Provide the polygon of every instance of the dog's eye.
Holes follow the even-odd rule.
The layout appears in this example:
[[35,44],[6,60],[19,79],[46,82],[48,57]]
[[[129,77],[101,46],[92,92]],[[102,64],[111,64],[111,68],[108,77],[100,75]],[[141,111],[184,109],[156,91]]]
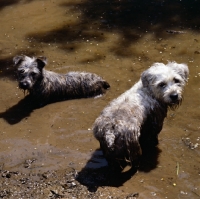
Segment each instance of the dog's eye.
[[36,74],[35,72],[32,72],[31,75],[32,76],[34,77]]
[[26,71],[24,70],[20,70],[19,73],[22,74]]
[[180,80],[175,78],[174,79],[175,84],[176,83],[180,83]]
[[159,87],[164,88],[166,85],[166,83],[162,82],[160,84],[159,82]]

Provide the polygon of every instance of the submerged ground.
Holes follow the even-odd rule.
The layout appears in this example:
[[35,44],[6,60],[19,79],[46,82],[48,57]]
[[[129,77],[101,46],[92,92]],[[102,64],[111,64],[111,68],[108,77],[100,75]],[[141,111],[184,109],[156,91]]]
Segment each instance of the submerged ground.
[[[192,199],[200,198],[200,152],[199,148],[200,140],[200,64],[200,20],[199,11],[200,3],[194,0],[190,1],[168,1],[113,0],[109,1],[103,0],[75,0],[8,0],[0,2],[0,83],[1,87],[0,102],[0,184],[0,198],[116,198],[139,198],[143,199],[152,198],[188,198]],[[110,174],[97,141],[94,137],[91,130],[93,122],[108,103],[133,85],[139,79],[141,72],[155,62],[167,63],[167,61],[174,61],[188,64],[190,71],[189,81],[184,94],[184,101],[178,110],[169,112],[159,139],[160,144],[154,152],[144,159],[137,173],[125,173],[119,176]],[[33,109],[22,91],[18,89],[15,71],[12,61],[13,57],[21,54],[32,56],[45,56],[49,59],[46,69],[62,73],[70,71],[84,71],[93,72],[101,76],[110,83],[111,88],[102,98],[70,100],[51,104],[38,109]]]

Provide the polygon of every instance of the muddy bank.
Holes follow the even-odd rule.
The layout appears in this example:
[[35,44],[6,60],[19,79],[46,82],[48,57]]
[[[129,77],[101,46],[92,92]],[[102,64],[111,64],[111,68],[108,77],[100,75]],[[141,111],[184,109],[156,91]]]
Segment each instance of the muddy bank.
[[[120,191],[116,188],[107,188],[106,186],[102,186],[96,189],[99,181],[99,186],[101,183],[108,184],[106,177],[109,173],[103,173],[96,175],[95,171],[89,170],[90,176],[89,178],[87,173],[84,177],[80,177],[80,175],[75,169],[71,168],[64,169],[66,170],[49,171],[42,173],[36,173],[28,171],[27,173],[22,173],[18,171],[11,171],[0,169],[0,179],[1,183],[0,198],[10,199],[19,198],[29,198],[40,199],[44,198],[48,199],[64,198],[72,198],[76,199],[80,198],[109,198],[118,199],[122,198],[133,199],[138,198],[139,194],[138,193],[126,194]],[[32,160],[28,160],[24,163],[24,167],[30,168]],[[81,184],[79,181],[83,181],[88,185],[86,186]]]

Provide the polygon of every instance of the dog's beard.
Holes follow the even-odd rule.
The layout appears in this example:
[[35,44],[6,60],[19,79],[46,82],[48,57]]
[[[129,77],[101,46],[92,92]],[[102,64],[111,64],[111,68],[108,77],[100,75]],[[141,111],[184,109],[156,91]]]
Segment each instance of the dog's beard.
[[176,110],[182,103],[182,98],[174,102],[169,103],[169,108],[172,110]]
[[21,89],[24,94],[24,96],[28,94],[29,94],[29,90],[25,89],[19,87],[20,91]]

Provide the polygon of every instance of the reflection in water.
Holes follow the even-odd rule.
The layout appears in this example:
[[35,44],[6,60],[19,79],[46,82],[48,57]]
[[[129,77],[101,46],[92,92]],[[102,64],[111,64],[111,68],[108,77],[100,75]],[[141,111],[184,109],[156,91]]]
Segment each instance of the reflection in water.
[[99,168],[107,166],[107,162],[104,157],[102,151],[99,149],[95,151],[92,155],[92,156],[85,166],[86,169],[99,169]]
[[152,149],[144,152],[141,158],[140,164],[139,168],[134,168],[134,167],[126,169],[121,173],[117,172],[111,170],[106,163],[106,161],[101,150],[99,149],[95,151],[92,155],[92,156],[83,169],[79,172],[77,180],[82,184],[87,186],[89,190],[94,190],[98,189],[99,186],[113,186],[117,187],[121,186],[134,175],[137,171],[137,169],[140,171],[146,172],[150,172],[151,170],[156,168],[158,164],[158,160],[159,154],[162,151],[158,148],[156,147]]

